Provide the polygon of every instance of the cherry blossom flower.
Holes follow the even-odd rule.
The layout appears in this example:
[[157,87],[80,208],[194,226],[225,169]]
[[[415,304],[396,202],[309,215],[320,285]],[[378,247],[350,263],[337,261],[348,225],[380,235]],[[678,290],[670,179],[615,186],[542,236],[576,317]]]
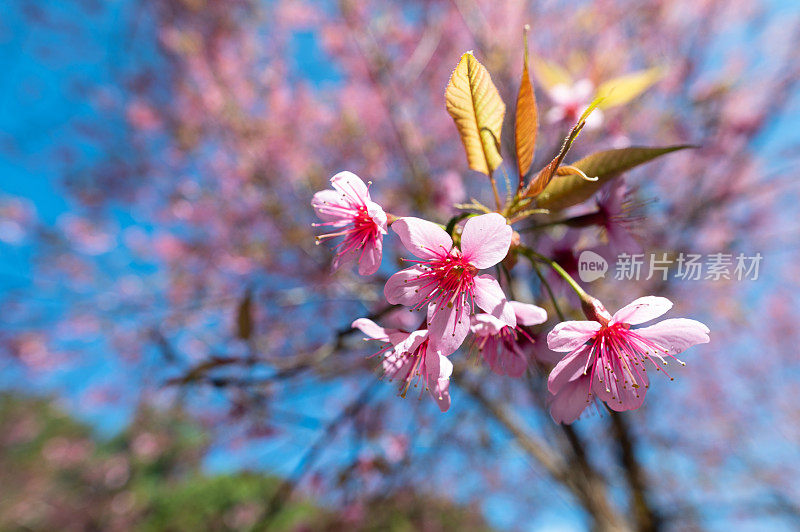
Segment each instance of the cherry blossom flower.
[[598,212],[598,219],[605,232],[608,241],[609,257],[621,253],[627,253],[631,254],[640,253],[642,249],[634,237],[634,229],[641,224],[644,218],[639,211],[641,204],[636,203],[632,197],[630,189],[626,186],[624,178],[617,178],[607,185],[598,196],[597,202]]
[[390,381],[398,380],[400,384],[400,395],[404,397],[415,378],[421,379],[443,413],[450,408],[449,381],[454,366],[445,355],[432,349],[428,330],[418,330],[410,333],[399,329],[383,328],[367,318],[359,318],[352,323],[352,327],[357,328],[369,337],[387,343],[387,346],[372,356],[383,355],[382,366]]
[[[555,105],[546,113],[546,120],[552,124],[564,122],[570,124],[575,124],[583,112],[590,104],[593,97],[595,88],[591,81],[587,79],[582,79],[571,85],[561,83],[554,86],[547,92]],[[595,129],[601,126],[603,121],[603,112],[596,108],[586,119],[584,129],[588,130]]]
[[593,398],[602,399],[612,410],[621,411],[635,409],[642,405],[649,383],[645,361],[651,361],[659,371],[661,364],[668,365],[665,356],[685,364],[674,356],[693,345],[709,342],[709,329],[702,323],[689,319],[668,319],[650,326],[636,329],[632,327],[652,320],[666,313],[672,306],[672,302],[663,297],[647,296],[635,300],[611,316],[601,303],[593,298],[585,308],[586,313],[594,321],[567,321],[559,324],[548,334],[548,346],[555,351],[568,353],[550,373],[547,389],[554,395],[550,407],[551,415],[556,422],[568,424],[576,420]]
[[472,317],[471,324],[471,330],[475,337],[476,344],[484,360],[496,374],[514,377],[519,377],[523,375],[527,367],[527,357],[523,349],[525,344],[531,345],[534,341],[530,336],[521,326],[529,326],[544,323],[547,319],[546,311],[537,306],[511,300],[510,304],[514,310],[517,323],[517,327],[511,327],[490,314],[480,313]]
[[387,216],[381,206],[371,200],[367,185],[357,176],[350,172],[345,171],[337,174],[330,180],[334,190],[327,189],[316,193],[311,203],[323,223],[313,225],[318,226],[331,226],[338,231],[318,236],[317,243],[329,238],[345,237],[336,247],[337,255],[334,260],[333,266],[336,270],[340,265],[358,259],[360,275],[372,275],[378,270],[382,257],[383,237],[387,232]]
[[459,348],[469,331],[473,303],[508,326],[516,327],[515,314],[496,279],[487,274],[478,275],[478,271],[495,265],[505,258],[511,244],[512,230],[501,214],[491,213],[470,218],[466,223],[461,236],[461,249],[455,247],[451,238],[441,227],[431,222],[411,217],[398,219],[392,226],[408,250],[421,260],[410,261],[416,264],[393,275],[386,283],[384,293],[389,303],[406,305],[418,310],[427,305],[428,326],[431,348],[448,354]]

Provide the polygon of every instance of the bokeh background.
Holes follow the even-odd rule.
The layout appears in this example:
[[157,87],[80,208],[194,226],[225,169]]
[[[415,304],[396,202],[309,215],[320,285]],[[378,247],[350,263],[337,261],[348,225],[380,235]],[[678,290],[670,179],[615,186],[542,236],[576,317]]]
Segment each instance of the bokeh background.
[[[793,0],[400,1],[204,0],[0,0],[0,450],[0,528],[10,530],[171,529],[581,530],[604,527],[615,514],[639,530],[796,530],[800,523],[800,430],[798,334],[798,154],[800,9]],[[646,253],[762,253],[758,281],[596,281],[590,289],[613,310],[644,294],[665,295],[675,301],[674,315],[700,319],[712,329],[712,343],[688,351],[674,381],[655,379],[642,409],[616,417],[592,409],[566,433],[550,421],[542,382],[550,363],[540,338],[556,321],[539,328],[526,378],[493,376],[469,348],[454,356],[453,408],[444,415],[428,399],[398,398],[395,387],[376,378],[376,361],[348,324],[364,315],[400,323],[405,319],[382,301],[382,284],[400,263],[392,243],[379,273],[367,280],[346,269],[331,274],[329,248],[314,245],[310,196],[345,168],[373,181],[372,193],[388,211],[446,222],[458,201],[492,198],[484,177],[467,169],[455,127],[444,109],[444,87],[462,52],[474,49],[512,110],[522,66],[522,26],[528,23],[532,54],[561,67],[572,81],[601,82],[640,69],[663,67],[663,77],[640,98],[604,113],[602,126],[582,133],[568,160],[608,147],[689,143],[699,146],[631,172],[627,180],[638,201],[635,233]],[[526,236],[535,248],[569,265],[579,251],[603,244],[596,228],[553,228]],[[535,166],[546,164],[570,125],[543,118],[556,104],[543,72],[534,68],[534,83],[542,117]],[[535,275],[520,264],[513,284],[518,297],[552,309]],[[556,297],[574,315],[576,302],[554,277]]]

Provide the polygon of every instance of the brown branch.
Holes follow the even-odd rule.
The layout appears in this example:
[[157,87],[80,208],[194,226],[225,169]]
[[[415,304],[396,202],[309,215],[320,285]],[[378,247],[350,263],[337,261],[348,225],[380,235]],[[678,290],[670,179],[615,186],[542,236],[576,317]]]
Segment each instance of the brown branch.
[[616,439],[620,455],[619,459],[624,471],[630,490],[630,507],[637,530],[643,532],[655,532],[661,529],[662,521],[653,509],[648,498],[646,477],[643,470],[638,461],[635,451],[635,442],[627,423],[623,415],[609,410],[609,415],[612,425],[614,438]]
[[[576,498],[593,520],[593,529],[597,531],[625,531],[631,529],[623,517],[610,503],[604,481],[590,466],[584,457],[582,448],[566,459],[558,454],[546,443],[529,431],[519,417],[507,406],[489,397],[480,386],[468,379],[464,370],[456,367],[453,377],[455,381],[511,434],[519,447],[535,460],[550,476],[554,480],[566,487]],[[565,429],[569,434],[572,429]]]
[[307,450],[298,463],[293,473],[282,481],[266,505],[267,509],[263,518],[259,524],[253,528],[257,530],[268,527],[286,502],[291,496],[304,475],[311,469],[326,445],[330,443],[342,425],[355,418],[358,413],[366,406],[370,397],[374,394],[374,390],[381,381],[375,380],[364,388],[338,415],[327,424],[315,441]]

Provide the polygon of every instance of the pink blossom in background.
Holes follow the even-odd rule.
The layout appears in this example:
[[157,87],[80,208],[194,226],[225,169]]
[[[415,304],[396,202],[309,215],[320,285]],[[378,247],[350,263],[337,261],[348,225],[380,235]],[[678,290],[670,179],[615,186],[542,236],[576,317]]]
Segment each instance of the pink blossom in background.
[[484,360],[496,374],[517,377],[522,376],[527,368],[528,362],[525,348],[533,343],[533,338],[521,327],[540,324],[547,321],[547,314],[545,310],[535,305],[513,301],[509,302],[514,310],[517,323],[516,327],[508,326],[501,320],[489,314],[481,313],[474,315],[471,320],[471,331],[475,336],[475,343]]
[[612,181],[602,189],[597,198],[598,221],[604,232],[607,243],[607,257],[614,261],[617,254],[623,253],[634,254],[642,252],[642,247],[633,236],[635,228],[645,222],[645,217],[637,212],[640,205],[635,202],[630,189],[626,184],[624,178],[620,177]]
[[375,355],[383,355],[382,368],[390,381],[398,380],[400,384],[400,396],[405,396],[414,378],[420,378],[425,386],[439,406],[442,412],[446,412],[450,407],[449,380],[453,370],[453,365],[447,357],[451,352],[443,353],[432,349],[428,330],[418,330],[410,333],[396,329],[386,329],[365,318],[359,318],[352,323],[352,327],[357,328],[369,337],[389,344]]
[[382,260],[383,237],[387,232],[387,217],[381,206],[371,200],[367,185],[355,174],[345,171],[335,175],[330,181],[334,189],[317,192],[312,199],[312,204],[317,214],[324,222],[314,226],[328,226],[340,230],[319,236],[317,242],[328,238],[345,237],[336,247],[337,255],[334,261],[334,268],[356,259],[359,264],[359,274],[370,275],[377,271]]
[[455,247],[450,236],[439,225],[418,218],[408,217],[395,221],[393,227],[406,249],[422,260],[411,260],[416,264],[393,275],[386,284],[384,294],[391,304],[402,304],[418,310],[427,305],[431,345],[435,349],[449,354],[457,349],[468,334],[473,303],[508,326],[516,327],[514,312],[497,280],[488,274],[478,275],[479,270],[491,267],[505,258],[511,244],[512,230],[501,214],[491,213],[470,218],[465,225],[461,237],[461,250]]
[[[595,87],[589,79],[581,79],[572,85],[558,84],[548,90],[548,94],[555,105],[546,112],[545,119],[552,124],[562,123],[569,125],[575,124],[591,102],[594,96]],[[603,112],[596,108],[587,118],[584,128],[590,130],[599,128],[603,122]]]
[[402,460],[407,456],[409,448],[409,440],[405,435],[397,434],[387,434],[382,441],[382,445],[386,459],[391,463],[396,463]]
[[597,300],[591,312],[595,321],[567,321],[558,324],[548,335],[548,347],[555,351],[568,353],[553,369],[548,380],[548,389],[553,395],[550,411],[555,422],[569,424],[576,420],[594,397],[603,401],[613,410],[620,411],[635,409],[642,405],[649,383],[645,362],[651,361],[659,371],[659,364],[666,365],[665,355],[683,364],[675,355],[694,345],[709,342],[709,328],[697,321],[683,318],[665,320],[647,327],[635,329],[630,327],[650,321],[667,312],[673,303],[664,297],[647,296],[635,300],[611,316]]
[[453,205],[464,201],[467,195],[463,180],[459,173],[452,171],[446,171],[439,177],[434,180],[435,188],[433,201],[436,208],[447,212],[451,212],[455,210]]
[[37,220],[35,207],[29,200],[12,196],[0,196],[0,241],[7,244],[18,245],[23,243],[33,228]]
[[135,128],[142,131],[149,131],[157,129],[161,126],[161,121],[155,110],[146,102],[138,99],[129,103],[126,112],[127,118],[131,125]]
[[90,255],[99,255],[108,252],[115,244],[115,237],[107,230],[87,219],[70,214],[64,214],[58,218],[58,223],[65,235],[75,247],[77,251]]

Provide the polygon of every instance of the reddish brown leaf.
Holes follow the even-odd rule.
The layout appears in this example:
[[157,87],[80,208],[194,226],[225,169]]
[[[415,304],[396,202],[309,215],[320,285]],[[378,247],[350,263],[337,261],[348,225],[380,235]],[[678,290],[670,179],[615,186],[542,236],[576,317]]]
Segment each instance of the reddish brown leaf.
[[525,47],[523,68],[516,105],[515,130],[515,143],[520,184],[521,189],[523,185],[523,178],[528,171],[533,160],[538,124],[538,115],[533,87],[529,76],[528,65],[527,32],[529,28],[526,24],[524,43]]

